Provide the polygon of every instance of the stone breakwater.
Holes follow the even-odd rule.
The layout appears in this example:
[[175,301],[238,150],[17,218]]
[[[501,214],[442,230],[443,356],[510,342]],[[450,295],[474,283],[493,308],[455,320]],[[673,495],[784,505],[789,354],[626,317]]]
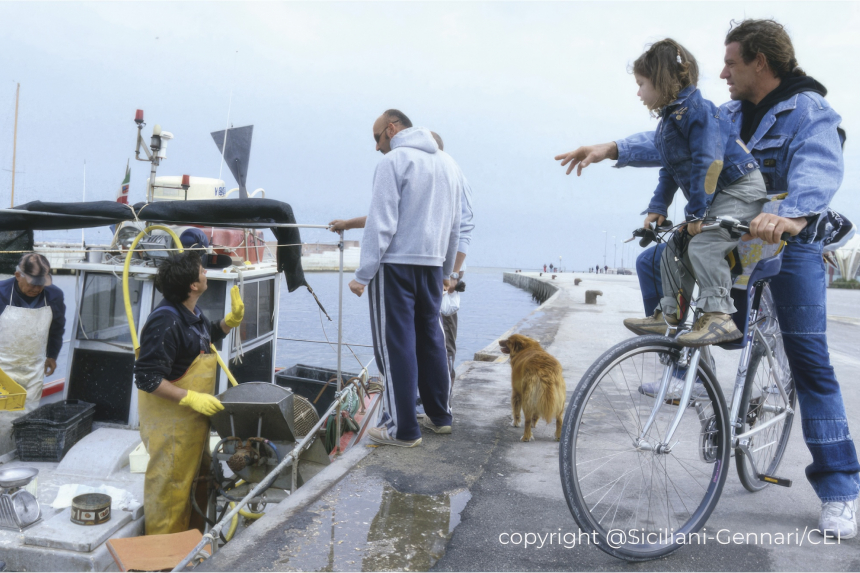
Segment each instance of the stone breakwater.
[[[530,292],[535,300],[540,304],[544,303],[551,297],[558,292],[560,287],[554,285],[544,280],[519,273],[515,273],[505,272],[503,276],[504,282]],[[552,276],[550,273],[547,278]]]

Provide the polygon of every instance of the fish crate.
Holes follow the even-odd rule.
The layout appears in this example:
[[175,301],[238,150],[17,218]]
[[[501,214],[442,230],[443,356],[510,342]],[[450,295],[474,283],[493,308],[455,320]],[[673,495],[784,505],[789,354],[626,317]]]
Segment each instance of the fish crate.
[[11,378],[0,368],[0,410],[20,411],[24,409],[27,395],[25,390]]
[[[322,368],[300,364],[296,364],[280,371],[275,375],[275,382],[280,386],[291,389],[294,394],[304,397],[311,402],[320,417],[324,414],[334,400],[337,389],[337,374],[336,370]],[[344,385],[352,378],[359,375],[342,371],[342,381]],[[326,385],[330,379],[332,384]]]
[[77,400],[67,400],[42,406],[14,421],[13,430],[19,459],[23,461],[40,461],[59,462],[76,443],[91,432],[93,419],[95,412],[95,404]]

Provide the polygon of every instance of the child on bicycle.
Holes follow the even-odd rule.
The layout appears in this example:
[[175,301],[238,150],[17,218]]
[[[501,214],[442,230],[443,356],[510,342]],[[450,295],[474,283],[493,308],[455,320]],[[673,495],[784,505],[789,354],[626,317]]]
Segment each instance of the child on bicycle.
[[685,313],[696,281],[699,285],[698,308],[704,312],[691,331],[678,337],[679,342],[688,346],[703,346],[731,341],[743,336],[730,317],[736,310],[730,295],[732,280],[729,265],[725,258],[737,244],[726,229],[712,228],[702,231],[702,223],[706,217],[730,217],[749,221],[759,214],[766,199],[766,187],[758,165],[731,124],[721,117],[718,107],[703,97],[697,88],[698,68],[695,58],[682,46],[670,38],[653,43],[634,63],[632,72],[640,89],[637,94],[652,114],[660,118],[653,138],[662,164],[656,189],[647,210],[644,226],[663,222],[679,186],[689,202],[685,208],[687,225],[670,237],[660,262],[664,293],[654,315],[644,319],[626,319],[624,325],[634,332],[664,334],[668,325],[677,326]]

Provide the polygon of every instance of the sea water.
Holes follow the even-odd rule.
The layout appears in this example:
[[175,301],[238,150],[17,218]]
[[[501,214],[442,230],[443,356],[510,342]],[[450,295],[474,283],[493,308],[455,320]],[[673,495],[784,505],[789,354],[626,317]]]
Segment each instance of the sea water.
[[[303,286],[290,294],[282,275],[277,336],[301,341],[278,339],[276,365],[281,368],[299,364],[332,368],[337,366],[338,274],[334,272],[308,272],[305,276],[330,317],[330,322],[322,312],[311,294]],[[460,296],[461,306],[458,315],[457,349],[456,364],[473,359],[474,354],[489,344],[537,307],[529,293],[503,282],[503,272],[507,269],[470,267],[464,278],[466,289]],[[343,341],[351,346],[343,348],[342,367],[344,371],[356,373],[371,361],[373,355],[367,294],[359,298],[350,291],[347,286],[352,277],[352,272],[344,272],[343,299]],[[53,283],[64,291],[66,304],[66,330],[57,370],[46,382],[67,377],[67,356],[75,307],[75,276],[55,275]],[[376,367],[370,366],[371,373],[376,373]]]

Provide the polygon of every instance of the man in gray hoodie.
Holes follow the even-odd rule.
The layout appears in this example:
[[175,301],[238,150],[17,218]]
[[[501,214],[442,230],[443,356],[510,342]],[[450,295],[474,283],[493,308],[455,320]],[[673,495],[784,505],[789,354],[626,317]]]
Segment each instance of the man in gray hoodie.
[[453,269],[458,246],[463,176],[454,160],[439,148],[428,129],[415,127],[404,113],[392,109],[383,113],[373,125],[373,134],[379,151],[386,155],[375,170],[371,204],[361,245],[360,265],[348,287],[359,297],[369,287],[371,326],[377,364],[385,378],[380,426],[369,431],[372,440],[380,444],[412,447],[421,444],[421,433],[415,411],[416,393],[421,397],[426,413],[424,425],[437,433],[450,433],[452,418],[449,403],[450,382],[445,344],[439,315],[443,286]]

